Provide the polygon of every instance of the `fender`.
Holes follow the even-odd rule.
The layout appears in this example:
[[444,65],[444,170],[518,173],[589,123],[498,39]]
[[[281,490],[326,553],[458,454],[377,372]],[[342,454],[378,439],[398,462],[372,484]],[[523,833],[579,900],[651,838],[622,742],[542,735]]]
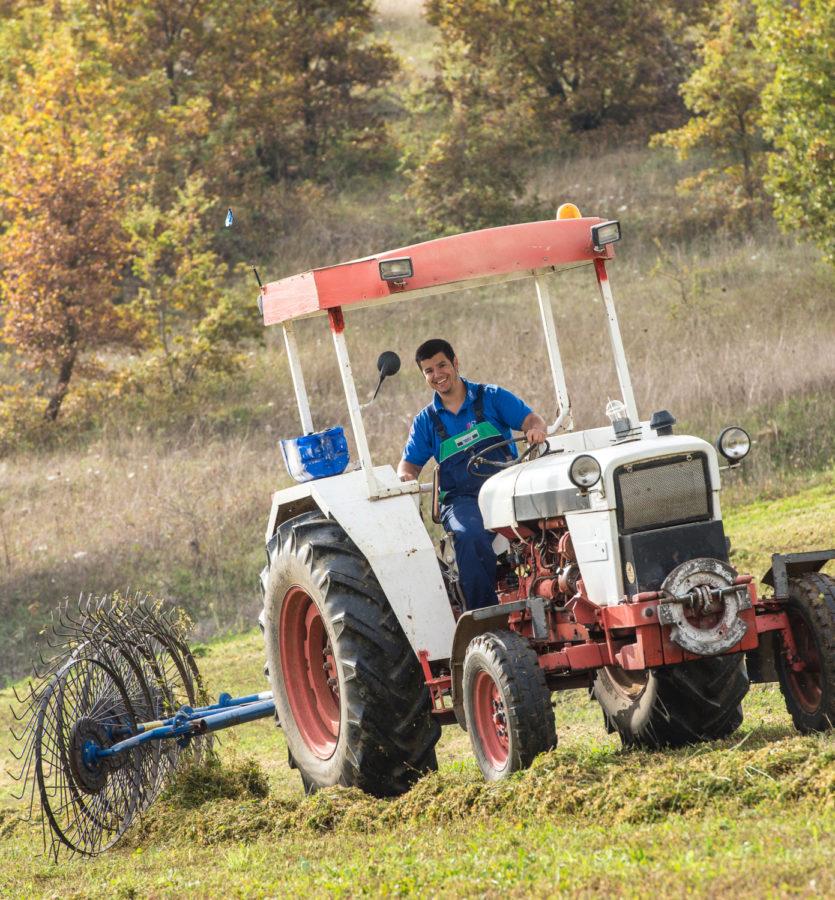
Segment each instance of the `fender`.
[[788,582],[791,577],[811,572],[818,572],[828,560],[835,559],[835,548],[830,550],[779,554],[772,554],[772,565],[761,579],[762,583],[769,585],[774,589],[774,596],[778,599],[785,599],[788,595]]
[[[784,599],[788,596],[788,583],[790,578],[810,572],[818,572],[828,560],[835,558],[835,550],[780,554],[772,554],[772,564],[762,578],[761,582],[774,588],[774,597],[779,600]],[[757,648],[746,653],[746,660],[750,682],[776,682],[778,678],[775,657],[774,642],[762,634]]]
[[[304,512],[317,508],[340,525],[368,562],[416,655],[424,649],[431,661],[448,659],[455,629],[455,622],[435,549],[419,513],[418,494],[404,494],[369,500],[365,474],[358,470],[300,484],[275,492],[265,538],[268,546],[280,524]],[[400,482],[391,465],[374,468],[374,475],[382,486],[399,486]]]

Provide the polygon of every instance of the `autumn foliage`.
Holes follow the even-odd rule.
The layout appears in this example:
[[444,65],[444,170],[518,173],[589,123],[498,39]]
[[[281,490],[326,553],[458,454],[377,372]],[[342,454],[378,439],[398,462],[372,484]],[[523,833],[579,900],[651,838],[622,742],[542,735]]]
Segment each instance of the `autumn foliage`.
[[705,209],[705,218],[721,214],[730,223],[752,227],[764,204],[763,176],[765,169],[766,145],[763,137],[761,95],[772,74],[772,68],[756,47],[757,15],[753,0],[721,0],[710,24],[702,30],[698,66],[681,87],[682,96],[692,116],[682,127],[655,136],[654,144],[674,148],[682,160],[699,149],[708,150],[712,163],[695,176],[683,180],[679,186],[682,193],[696,197]]
[[[377,37],[373,0],[0,0],[0,365],[14,385],[0,385],[0,433],[11,415],[3,395],[14,389],[46,423],[59,422],[75,384],[95,384],[98,398],[154,390],[180,397],[209,372],[225,378],[241,361],[242,343],[260,333],[251,295],[241,288],[242,264],[281,256],[282,242],[295,240],[299,224],[319,227],[315,204],[330,208],[353,188],[364,199],[393,194],[400,210],[397,233],[428,236],[551,214],[537,196],[530,173],[583,148],[648,140],[692,162],[679,187],[690,203],[687,221],[749,231],[773,212],[785,229],[801,231],[835,259],[834,17],[831,0],[619,0],[599,7],[571,0],[426,0],[423,11],[434,32],[432,72],[408,79],[390,45]],[[221,224],[228,205],[241,212],[240,225],[226,233]]]
[[[204,370],[231,371],[237,363],[236,347],[255,332],[254,304],[244,314],[227,289],[237,259],[221,256],[218,235],[227,203],[257,210],[270,186],[302,185],[362,171],[392,158],[384,125],[368,95],[397,68],[389,48],[371,39],[371,6],[366,0],[335,2],[245,0],[234,4],[210,0],[108,0],[100,3],[66,0],[48,3],[13,3],[0,6],[0,293],[0,335],[43,402],[43,415],[54,422],[75,378],[88,373],[123,387],[148,377],[178,392]],[[140,364],[130,371],[109,369],[96,354],[121,349],[141,355]]]
[[24,364],[52,376],[44,415],[56,419],[72,379],[85,355],[104,346],[136,346],[139,320],[116,302],[120,280],[129,257],[129,241],[121,223],[129,197],[126,178],[132,146],[113,110],[119,108],[119,95],[107,78],[81,59],[66,33],[58,33],[34,56],[32,69],[18,74],[15,108],[4,115],[0,124],[4,137],[3,165],[0,175],[4,212],[10,224],[0,244],[0,262],[3,272],[3,339],[20,349]]
[[759,49],[776,74],[763,94],[763,129],[776,148],[767,161],[766,187],[772,198],[777,219],[787,231],[800,231],[822,250],[829,262],[835,264],[835,8],[830,0],[804,0],[794,5],[771,0],[760,0]]

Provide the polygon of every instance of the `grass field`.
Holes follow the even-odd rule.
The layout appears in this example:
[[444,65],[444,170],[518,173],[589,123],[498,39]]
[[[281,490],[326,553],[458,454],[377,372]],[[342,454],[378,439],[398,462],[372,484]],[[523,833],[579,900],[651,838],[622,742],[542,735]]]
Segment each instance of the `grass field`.
[[[497,786],[484,784],[471,756],[466,733],[448,727],[439,746],[440,771],[422,780],[406,797],[391,801],[374,800],[354,790],[331,789],[306,799],[296,774],[288,769],[283,735],[268,722],[252,723],[223,735],[219,768],[185,774],[117,849],[93,861],[38,857],[40,833],[19,820],[19,810],[5,793],[0,803],[0,895],[16,897],[165,896],[251,896],[433,893],[440,896],[568,895],[833,896],[835,887],[835,739],[832,735],[804,737],[795,734],[776,685],[757,685],[745,699],[745,724],[731,739],[673,752],[622,752],[616,738],[606,735],[599,710],[582,691],[556,695],[555,708],[560,746],[537,760],[533,769]],[[806,489],[775,503],[726,504],[726,526],[737,548],[737,558],[762,569],[772,547],[832,544],[834,472]],[[263,684],[261,636],[251,633],[210,643],[199,659],[211,691],[247,692]],[[7,734],[9,690],[0,692],[0,729]],[[11,777],[4,771],[1,787],[11,788]],[[14,761],[3,750],[3,770]]]

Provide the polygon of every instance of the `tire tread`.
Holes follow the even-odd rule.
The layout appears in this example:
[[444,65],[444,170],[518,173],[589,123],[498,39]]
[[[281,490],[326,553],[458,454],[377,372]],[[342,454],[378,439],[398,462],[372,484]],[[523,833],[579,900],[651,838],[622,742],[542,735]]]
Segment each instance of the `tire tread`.
[[[321,591],[322,613],[334,626],[335,654],[342,668],[344,689],[348,693],[342,727],[347,730],[339,784],[358,787],[377,796],[393,796],[406,792],[420,775],[437,768],[434,748],[440,735],[440,726],[431,712],[429,694],[416,656],[365,558],[338,524],[314,510],[280,525],[270,556],[270,571],[266,578],[265,615],[269,604],[282,602],[276,587],[270,588],[270,575],[287,563],[290,555],[306,567]],[[305,771],[301,752],[289,751],[308,794],[318,788],[314,773]],[[275,694],[282,688],[280,666],[272,666],[277,670],[271,679]]]
[[824,731],[835,727],[835,579],[825,573],[813,572],[789,580],[789,598],[787,602],[803,611],[813,627],[821,657],[823,681],[823,694],[819,710],[812,714],[802,708],[794,697],[788,678],[786,663],[779,635],[775,635],[775,658],[780,688],[795,727],[803,734]]

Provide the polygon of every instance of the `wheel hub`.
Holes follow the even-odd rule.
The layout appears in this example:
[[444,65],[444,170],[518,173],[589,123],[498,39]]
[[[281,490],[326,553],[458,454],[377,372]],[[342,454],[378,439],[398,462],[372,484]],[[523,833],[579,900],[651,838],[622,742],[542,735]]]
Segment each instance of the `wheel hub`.
[[479,736],[481,747],[490,764],[497,769],[502,769],[507,763],[509,755],[509,734],[506,707],[499,688],[488,672],[482,670],[477,674],[473,687],[473,707],[475,726]]
[[285,595],[280,616],[279,637],[284,686],[295,723],[308,749],[320,759],[329,759],[335,751],[340,729],[340,702],[338,676],[333,648],[319,608],[309,594],[302,587],[294,586]]
[[[671,626],[671,640],[687,651],[702,656],[723,654],[742,641],[747,631],[747,625],[739,616],[740,612],[752,606],[745,586],[734,589],[735,571],[728,563],[710,558],[699,558],[683,562],[667,576],[661,587],[662,594],[669,599],[658,606],[659,622]],[[688,619],[688,611],[691,616],[708,617],[714,621],[707,627],[701,627]]]
[[491,698],[492,712],[492,717],[498,737],[502,740],[506,740],[508,735],[506,724],[506,716],[504,708],[504,704],[501,699]]
[[97,794],[104,788],[111,767],[106,759],[98,758],[96,751],[105,748],[111,744],[106,730],[98,723],[89,717],[82,717],[72,726],[69,743],[69,757],[70,767],[76,784],[87,794]]
[[788,668],[788,678],[797,701],[804,711],[810,714],[815,714],[820,706],[823,693],[820,658],[814,638],[803,617],[789,612],[789,620],[797,647],[798,663]]

